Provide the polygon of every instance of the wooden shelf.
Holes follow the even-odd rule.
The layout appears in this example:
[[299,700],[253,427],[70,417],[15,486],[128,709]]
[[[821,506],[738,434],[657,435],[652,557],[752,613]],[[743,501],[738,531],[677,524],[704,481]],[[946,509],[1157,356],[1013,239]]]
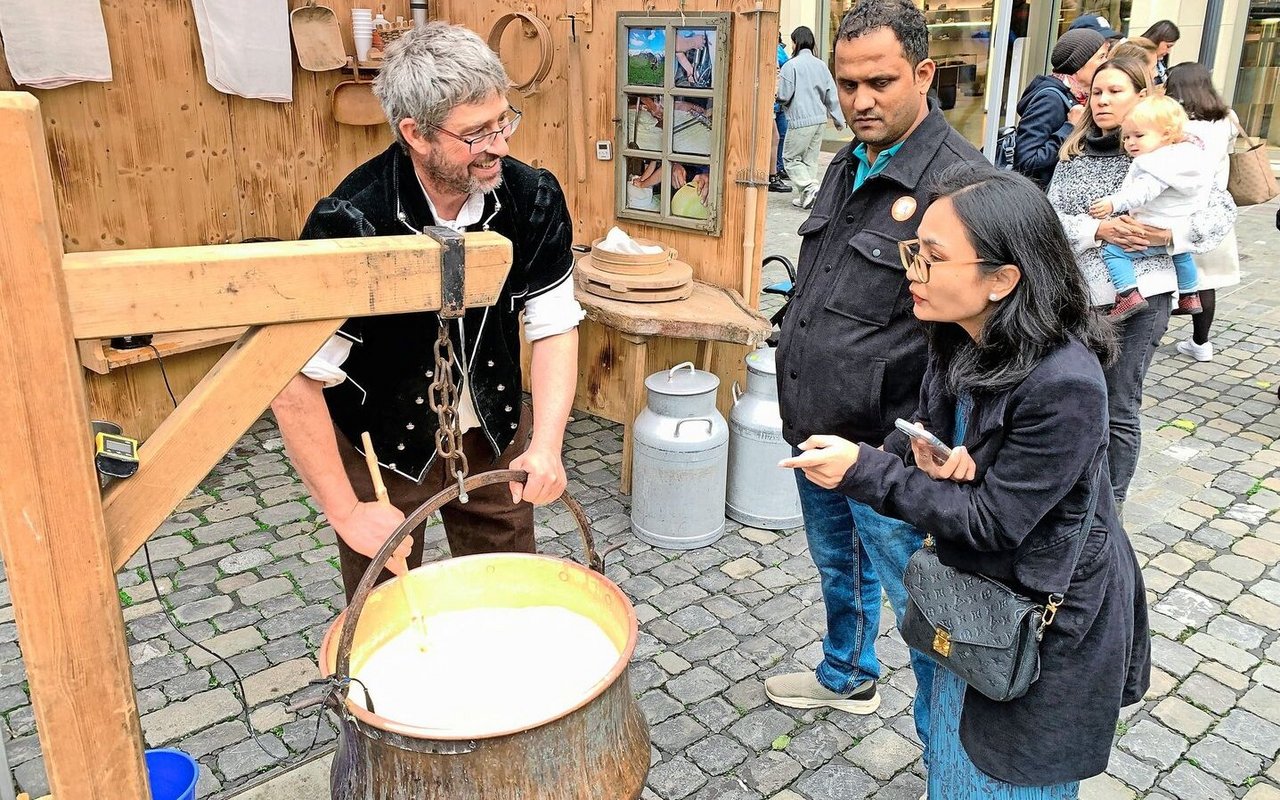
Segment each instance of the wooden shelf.
[[246,331],[247,327],[227,327],[154,335],[152,342],[153,347],[145,347],[120,350],[110,347],[109,340],[99,339],[78,341],[82,366],[98,374],[107,374],[112,370],[156,359],[158,354],[161,358],[234,342]]

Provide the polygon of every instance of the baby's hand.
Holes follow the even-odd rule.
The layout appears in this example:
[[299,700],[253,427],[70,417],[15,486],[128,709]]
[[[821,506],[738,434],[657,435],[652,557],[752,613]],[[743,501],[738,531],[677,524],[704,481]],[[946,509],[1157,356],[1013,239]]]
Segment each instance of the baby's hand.
[[1113,203],[1109,200],[1104,198],[1093,202],[1090,206],[1089,211],[1090,215],[1097,219],[1104,219],[1108,217],[1113,213],[1114,209]]

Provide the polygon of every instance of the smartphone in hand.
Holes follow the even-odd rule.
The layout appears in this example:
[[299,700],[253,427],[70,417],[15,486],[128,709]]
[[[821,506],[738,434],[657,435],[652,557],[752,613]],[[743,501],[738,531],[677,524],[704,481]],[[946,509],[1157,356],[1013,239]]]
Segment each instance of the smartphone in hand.
[[899,417],[894,423],[897,429],[913,439],[921,441],[930,447],[934,452],[934,458],[939,464],[943,464],[951,455],[952,450],[933,434],[914,425]]

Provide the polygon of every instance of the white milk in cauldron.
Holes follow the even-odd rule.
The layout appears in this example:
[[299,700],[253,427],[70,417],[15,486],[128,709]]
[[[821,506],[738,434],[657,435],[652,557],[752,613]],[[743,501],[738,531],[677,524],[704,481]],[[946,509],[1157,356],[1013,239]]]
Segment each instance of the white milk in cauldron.
[[404,724],[438,730],[443,735],[482,735],[523,728],[563,713],[585,699],[595,685],[605,679],[620,657],[619,650],[598,625],[586,617],[558,605],[521,608],[479,608],[438,613],[411,624],[373,652],[354,672],[350,698],[364,706],[363,683],[379,715]]

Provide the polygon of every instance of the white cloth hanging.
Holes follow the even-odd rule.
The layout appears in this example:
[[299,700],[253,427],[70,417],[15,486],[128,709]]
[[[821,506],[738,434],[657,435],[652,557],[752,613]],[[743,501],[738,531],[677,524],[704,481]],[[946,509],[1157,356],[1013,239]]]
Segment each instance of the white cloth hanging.
[[38,89],[53,89],[83,81],[107,82],[113,79],[104,22],[99,0],[0,0],[0,32],[10,72],[17,84]]
[[208,83],[222,93],[275,102],[291,102],[293,74],[289,27],[288,0],[192,0]]

